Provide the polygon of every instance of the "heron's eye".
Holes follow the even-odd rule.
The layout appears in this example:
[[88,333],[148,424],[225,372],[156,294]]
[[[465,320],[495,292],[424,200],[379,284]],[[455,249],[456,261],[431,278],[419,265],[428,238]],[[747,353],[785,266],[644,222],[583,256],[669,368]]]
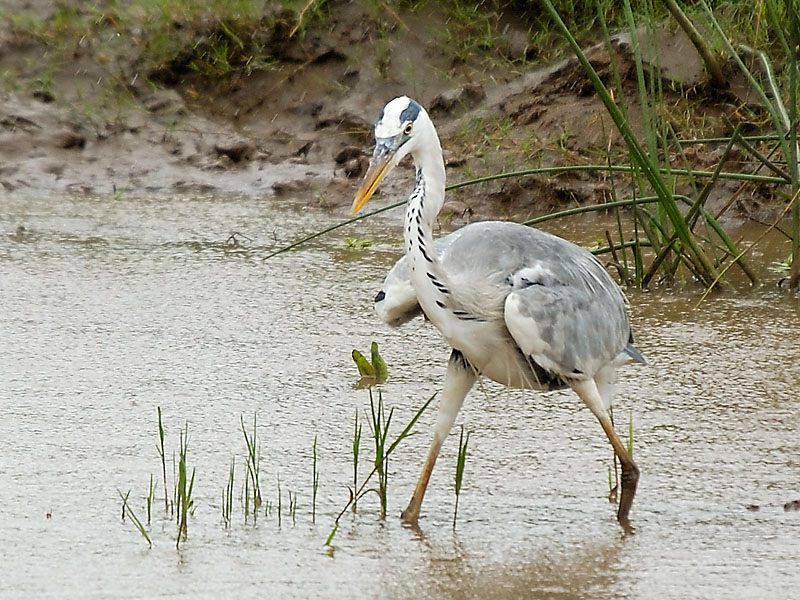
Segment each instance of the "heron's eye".
[[409,122],[410,123],[407,123],[403,130],[404,134],[409,135],[411,132],[413,128],[413,123]]

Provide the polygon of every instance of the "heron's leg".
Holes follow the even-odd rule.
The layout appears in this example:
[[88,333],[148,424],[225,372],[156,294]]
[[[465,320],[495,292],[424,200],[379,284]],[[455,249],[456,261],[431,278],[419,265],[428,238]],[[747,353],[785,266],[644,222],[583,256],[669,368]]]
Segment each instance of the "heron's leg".
[[632,533],[633,529],[630,525],[628,516],[635,494],[639,476],[639,469],[628,452],[615,430],[595,381],[591,379],[572,383],[571,386],[597,418],[620,461],[622,470],[621,479],[622,488],[617,517],[620,524],[627,533]]
[[431,445],[421,474],[412,497],[407,508],[403,512],[401,516],[404,522],[414,525],[417,523],[423,498],[435,463],[443,443],[450,431],[466,396],[477,378],[477,373],[473,366],[464,358],[460,351],[454,349],[450,357],[444,384],[440,397],[438,416]]

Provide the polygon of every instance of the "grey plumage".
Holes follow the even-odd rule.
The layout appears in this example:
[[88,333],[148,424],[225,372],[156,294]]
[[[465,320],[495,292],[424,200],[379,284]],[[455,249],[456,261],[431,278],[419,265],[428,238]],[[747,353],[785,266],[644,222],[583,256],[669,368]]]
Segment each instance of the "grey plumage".
[[645,362],[633,345],[624,295],[595,257],[584,249],[555,236],[513,223],[489,222],[472,224],[434,241],[432,234],[433,224],[444,203],[445,173],[440,142],[429,116],[422,107],[408,97],[399,97],[386,104],[375,127],[376,145],[369,168],[352,206],[354,214],[368,201],[385,175],[406,155],[412,155],[416,168],[416,182],[407,203],[403,231],[405,254],[390,271],[374,302],[381,319],[396,326],[423,312],[453,348],[440,398],[438,418],[426,463],[403,519],[416,524],[433,466],[465,398],[478,377],[482,375],[508,386],[546,391],[571,387],[597,418],[622,464],[622,489],[617,519],[627,532],[631,530],[628,517],[638,482],[638,468],[614,429],[608,411],[614,392],[618,366],[630,362]]
[[[520,317],[539,324],[537,337],[544,343],[545,352],[537,353],[524,335],[509,333],[525,357],[531,358],[549,372],[566,380],[592,375],[593,365],[606,363],[645,362],[640,353],[633,347],[630,327],[624,308],[624,296],[605,269],[591,253],[560,238],[536,229],[524,227],[511,223],[491,221],[471,224],[434,241],[434,247],[444,270],[454,279],[464,278],[480,282],[485,289],[495,288],[496,293],[483,293],[484,303],[476,303],[474,283],[468,300],[459,300],[458,290],[441,295],[451,310],[476,319],[495,320],[498,328],[505,326],[502,316],[509,296],[518,300]],[[388,273],[375,307],[380,319],[396,328],[422,313],[410,277],[407,260],[404,255]]]

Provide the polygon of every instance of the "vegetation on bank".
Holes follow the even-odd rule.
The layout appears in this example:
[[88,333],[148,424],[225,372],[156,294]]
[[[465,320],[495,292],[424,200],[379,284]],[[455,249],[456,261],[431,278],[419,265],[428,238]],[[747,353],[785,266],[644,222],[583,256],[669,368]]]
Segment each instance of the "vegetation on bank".
[[[0,68],[6,87],[38,85],[47,93],[56,93],[51,84],[61,71],[70,71],[73,60],[83,57],[94,61],[106,70],[105,85],[129,89],[134,78],[141,78],[155,85],[174,85],[187,77],[203,78],[215,84],[222,80],[231,81],[279,67],[282,63],[302,61],[303,49],[344,21],[344,26],[359,26],[374,44],[371,59],[376,70],[383,71],[394,46],[390,40],[409,32],[413,25],[417,43],[431,43],[455,65],[460,63],[488,71],[498,68],[521,70],[534,64],[550,61],[570,50],[540,0],[467,2],[463,0],[365,0],[354,9],[351,3],[332,0],[199,0],[132,0],[100,0],[91,3],[66,0],[57,3],[52,13],[37,14],[8,7],[0,8],[0,19],[6,21],[18,45],[35,45],[45,50],[44,61],[38,52],[23,69],[7,65]],[[769,26],[768,3],[733,0],[713,3],[713,14],[730,39],[771,54],[780,51],[782,37]],[[557,0],[552,4],[580,44],[592,43],[602,38],[604,29],[623,30],[629,24],[623,4],[606,0]],[[636,22],[662,22],[670,15],[662,2],[643,2],[631,7]],[[787,23],[789,9],[787,3],[775,2],[778,19]],[[688,17],[704,20],[702,7],[694,3]],[[713,50],[724,55],[724,43],[717,39]],[[346,19],[357,19],[362,22],[346,23]]]
[[[792,218],[789,259],[791,289],[800,283],[800,215],[797,133],[797,54],[800,43],[796,2],[775,0],[698,2],[681,6],[675,2],[549,1],[496,1],[366,0],[362,3],[316,0],[265,2],[253,0],[221,1],[108,0],[91,3],[63,1],[46,17],[6,8],[0,11],[19,47],[31,49],[28,62],[0,64],[0,79],[6,88],[29,89],[43,99],[60,101],[65,84],[77,72],[99,70],[89,89],[78,92],[79,101],[112,104],[134,103],[147,87],[177,87],[188,97],[207,89],[234,90],[248,77],[289,67],[288,77],[313,62],[344,59],[358,41],[368,41],[353,55],[375,73],[390,78],[394,55],[404,43],[434,47],[446,60],[438,65],[454,77],[456,73],[485,74],[519,72],[568,52],[576,54],[591,83],[591,89],[604,104],[624,144],[597,150],[598,163],[579,166],[607,173],[612,206],[631,209],[618,215],[617,232],[604,232],[607,244],[596,251],[608,254],[623,283],[644,287],[654,282],[698,281],[707,289],[725,285],[727,270],[737,264],[753,283],[759,278],[746,263],[747,248],[739,248],[705,204],[712,190],[721,181],[734,179],[742,183],[734,198],[749,186],[767,186]],[[709,78],[687,89],[678,89],[660,75],[658,60],[647,59],[655,45],[655,30],[664,25],[685,30],[703,58]],[[736,112],[723,117],[725,136],[685,136],[681,123],[691,119],[691,102],[726,97],[728,83],[735,80],[751,88],[750,100],[725,100]],[[512,135],[513,123],[507,119],[492,122],[478,119],[465,134],[479,145]],[[701,171],[691,160],[687,147],[713,147],[722,151],[715,165]],[[598,40],[606,45],[611,64],[601,73],[596,62],[586,57],[580,48]],[[479,178],[480,183],[504,177],[543,176],[549,165],[527,163],[514,172]],[[630,64],[623,68],[611,32],[626,31],[631,35]],[[728,167],[733,150],[746,156],[735,169]],[[631,116],[642,123],[644,131],[633,131]]]

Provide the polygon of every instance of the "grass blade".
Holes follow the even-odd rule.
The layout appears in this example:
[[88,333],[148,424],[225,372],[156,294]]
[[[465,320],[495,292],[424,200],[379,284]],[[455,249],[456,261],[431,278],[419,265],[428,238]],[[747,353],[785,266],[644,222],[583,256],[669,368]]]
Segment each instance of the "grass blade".
[[130,490],[124,495],[118,488],[118,492],[122,500],[123,506],[123,519],[127,515],[131,521],[136,527],[140,533],[148,543],[148,547],[152,547],[152,542],[144,526],[128,503],[128,499],[130,494]]

